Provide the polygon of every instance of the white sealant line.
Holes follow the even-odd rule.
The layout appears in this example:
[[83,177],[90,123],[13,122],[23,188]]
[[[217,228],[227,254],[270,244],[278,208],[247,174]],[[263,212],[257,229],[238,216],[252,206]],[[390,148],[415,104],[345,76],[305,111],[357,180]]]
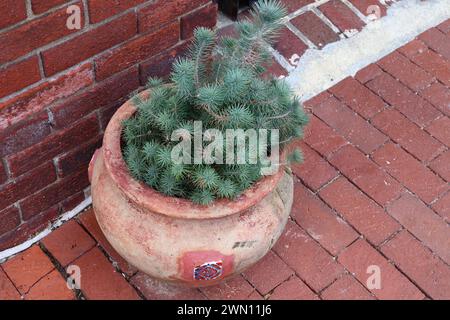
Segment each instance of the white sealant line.
[[298,37],[304,43],[310,48],[317,49],[317,47],[312,41],[308,39],[306,35],[305,35],[299,30],[290,22],[286,22],[285,25],[288,29]]
[[300,59],[295,70],[285,78],[296,94],[303,102],[327,89],[347,77],[352,76],[358,71],[371,63],[375,62],[391,52],[414,39],[419,34],[437,25],[450,18],[450,0],[405,0],[390,5],[385,17],[371,22],[364,27],[362,31],[349,38],[332,43],[319,50],[309,48]]
[[27,249],[42,239],[49,234],[55,229],[59,227],[64,223],[77,215],[90,205],[92,204],[92,199],[93,198],[89,197],[82,202],[76,207],[72,210],[66,213],[61,216],[52,224],[44,230],[32,238],[21,244],[16,246],[0,252],[0,263],[8,258],[21,252]]
[[369,23],[370,21],[365,14],[365,13],[360,12],[349,0],[341,0],[349,9],[365,23]]
[[310,10],[317,16],[329,27],[331,28],[333,32],[340,35],[340,36],[342,35],[341,32],[334,23],[330,20],[319,10],[315,7]]

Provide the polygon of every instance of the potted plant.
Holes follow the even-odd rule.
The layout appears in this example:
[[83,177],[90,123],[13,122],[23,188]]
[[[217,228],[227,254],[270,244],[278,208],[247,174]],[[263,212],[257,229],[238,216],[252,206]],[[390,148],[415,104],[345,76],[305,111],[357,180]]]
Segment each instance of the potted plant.
[[105,132],[102,149],[97,151],[90,164],[90,175],[94,210],[101,229],[114,248],[131,264],[153,277],[194,286],[206,286],[243,271],[264,256],[282,233],[291,209],[293,198],[293,179],[288,167],[290,161],[301,161],[301,153],[296,149],[277,161],[281,154],[286,155],[289,143],[294,139],[300,137],[307,118],[298,100],[284,81],[264,76],[265,66],[272,59],[267,46],[276,39],[286,12],[278,1],[262,0],[255,4],[251,19],[237,23],[237,37],[218,37],[213,30],[198,28],[187,57],[178,59],[174,65],[169,84],[154,78],[149,80],[147,89],[126,103],[115,113]]

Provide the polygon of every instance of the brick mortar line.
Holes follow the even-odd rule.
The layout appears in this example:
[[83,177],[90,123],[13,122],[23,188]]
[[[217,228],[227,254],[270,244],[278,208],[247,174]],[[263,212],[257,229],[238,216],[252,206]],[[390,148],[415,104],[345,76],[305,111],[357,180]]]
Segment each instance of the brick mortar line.
[[[240,274],[235,276],[236,278],[240,276],[246,281],[253,290],[246,296],[247,300],[254,292],[256,292],[261,296],[262,296],[264,301],[265,300],[264,297],[250,281],[244,276],[244,272],[243,272]],[[196,288],[207,300],[211,300],[203,291],[202,289],[205,289],[209,287],[198,287],[200,288]],[[226,280],[225,281],[226,283]]]
[[308,37],[304,34],[289,21],[284,24],[294,35],[295,35],[310,48],[313,49],[317,49],[317,47],[312,41],[308,39]]
[[[422,97],[419,92],[417,92],[412,89],[408,87],[408,85],[394,75],[392,74],[386,69],[377,61],[375,63],[382,71],[390,76],[398,82],[404,87],[415,95],[419,97],[428,102],[428,100]],[[444,114],[430,102],[429,103],[430,105],[440,113],[440,115],[424,124],[423,127],[408,118],[403,112],[399,110],[394,106],[390,105],[393,109],[397,110],[400,113],[405,116],[406,119],[414,124],[418,127],[423,130],[427,127],[434,121]],[[366,86],[366,87],[384,101],[389,104],[387,101],[386,101],[380,96],[375,92]],[[425,70],[419,66],[418,66],[421,70],[425,72],[431,76],[437,79],[437,78],[429,73]],[[391,53],[398,52],[400,51],[396,50],[389,54],[393,54]],[[405,57],[409,60],[407,61],[414,62],[409,59],[410,58]],[[385,57],[389,55],[388,53]],[[430,85],[434,83],[433,81]]]
[[[416,196],[417,198],[421,199],[418,195],[407,187],[402,182],[392,175],[384,168],[380,166],[376,162],[373,158],[373,154],[389,143],[393,143],[418,162],[419,164],[428,169],[436,176],[445,182],[447,182],[447,180],[439,174],[430,168],[429,165],[440,156],[447,152],[449,148],[439,140],[435,138],[429,134],[431,137],[435,139],[443,145],[442,151],[436,155],[428,161],[423,161],[411,153],[403,146],[397,142],[391,137],[380,130],[369,121],[367,121],[372,127],[376,129],[384,135],[390,138],[384,142],[369,154],[367,154],[356,146],[351,143],[351,145],[359,150],[384,172],[391,177],[406,189]],[[414,124],[421,130],[428,134],[428,132],[425,131],[414,122],[408,118],[399,110],[393,106],[387,104],[392,108],[386,108],[383,110],[393,109],[400,113],[408,121]],[[431,208],[431,204],[439,200],[446,191],[441,194],[436,195],[436,196],[430,203],[430,205],[426,204],[428,207],[434,211],[435,210]],[[386,205],[394,201],[395,200],[391,200],[386,203]],[[383,99],[383,101],[388,102]],[[438,117],[438,119],[442,117]],[[431,121],[435,121],[435,119]]]
[[85,17],[85,21],[84,19],[85,24],[85,28],[89,27],[90,24],[91,26],[90,11],[90,6],[88,2],[88,0],[81,0],[83,5],[83,9]]
[[[450,267],[450,264],[443,260],[443,258],[431,248],[423,241],[416,236],[414,232],[410,230],[406,227],[398,220],[387,212],[387,210],[386,209],[386,213],[399,223],[402,227],[412,235],[413,235],[415,239],[436,256],[446,265]],[[423,205],[432,211],[436,217],[444,223],[444,224],[449,225],[449,222],[445,221],[443,217],[438,214],[432,207],[427,204],[419,197],[414,193],[412,191],[405,187],[406,193],[408,193],[416,199]],[[405,193],[405,192],[395,199],[397,200],[406,194]],[[447,192],[443,193],[447,195]],[[391,203],[395,201],[394,199]]]
[[42,55],[41,53],[37,53],[38,67],[41,80],[45,78],[46,78],[44,68],[43,60]]
[[[80,94],[84,93],[94,88],[96,85],[101,84],[119,74],[128,71],[133,68],[138,66],[153,58],[158,56],[163,53],[167,52],[180,45],[187,43],[191,39],[186,39],[178,42],[176,44],[162,52],[157,54],[117,72],[106,78],[100,81],[96,81],[95,76],[95,66],[94,61],[91,61],[91,58],[96,58],[100,55],[105,53],[106,51],[103,52],[98,55],[92,57],[77,64],[46,79],[48,81],[55,81],[66,74],[71,72],[84,65],[91,63],[92,67],[93,82],[88,86],[82,88],[70,95],[65,97],[60,98],[46,105],[41,109],[35,112],[37,113],[44,111],[48,109],[49,123],[53,116],[50,109],[56,105],[68,100],[74,96]],[[38,83],[36,83],[17,92],[9,96],[0,99],[0,103],[8,101],[26,92],[30,89],[36,88],[38,86],[46,83],[46,81],[41,81]],[[29,117],[16,122],[10,125],[17,125],[27,121]],[[125,43],[122,43],[109,49],[113,50],[116,49]],[[51,127],[53,133],[53,127]],[[84,119],[87,115],[83,117]]]
[[34,14],[32,10],[31,0],[25,0],[26,6],[26,8],[27,18],[24,19],[14,24],[1,29],[0,30],[0,35],[1,35],[8,32],[25,25],[28,23],[32,22],[36,19],[49,15],[65,7],[75,3],[80,0],[70,0],[70,1],[56,6],[51,8],[48,10],[39,14]]
[[[22,61],[48,50],[57,47],[62,44],[72,40],[80,36],[84,35],[105,25],[132,12],[132,8],[127,10],[117,15],[104,20],[94,25],[90,25],[86,28],[79,30],[81,32],[75,32],[65,36],[50,43],[35,49],[13,61],[10,61],[1,66],[5,69],[14,64],[18,61]],[[78,67],[89,62],[93,63],[95,58],[99,57],[99,56],[117,48],[128,41],[143,35],[147,35],[147,33],[142,33],[137,32],[133,37],[127,39],[91,57],[52,75],[44,78],[37,82],[0,99],[0,103],[6,102],[11,99],[15,98],[31,89],[39,86],[47,81],[52,81]]]
[[[432,300],[430,296],[419,286],[416,283],[413,279],[402,270],[397,267],[393,260],[392,260],[381,251],[381,248],[379,248],[371,243],[365,239],[364,239],[369,246],[373,249],[386,260],[388,264],[389,264],[393,267],[401,274],[410,282],[421,292],[423,293],[425,297],[429,298]],[[395,236],[395,234],[392,238],[392,240]],[[404,227],[403,224],[402,227]],[[406,227],[405,230],[407,230]]]
[[[336,217],[338,217],[344,221],[358,236],[355,240],[352,241],[344,247],[339,250],[335,255],[330,252],[324,248],[331,256],[337,259],[338,256],[350,246],[359,239],[365,239],[366,241],[371,243],[371,241],[351,223],[337,210],[330,205],[320,194],[321,189],[322,190],[332,183],[340,178],[344,178],[348,181],[351,181],[346,177],[339,171],[338,172],[339,174],[334,178],[320,188],[315,192],[308,187],[300,177],[296,177],[303,186],[305,188],[319,199]],[[314,239],[314,237],[293,218],[297,225],[303,229],[310,237]],[[375,204],[381,208],[384,212],[390,216],[382,206],[375,202]],[[355,186],[360,192],[365,193],[356,186]],[[377,245],[373,244],[375,247]]]
[[341,39],[345,38],[345,36],[335,24],[318,9],[318,7],[313,7],[312,9],[311,7],[311,12],[315,14],[318,18],[322,20],[324,24],[328,26],[332,31],[336,33],[339,37]]
[[[425,100],[441,113],[442,113],[433,103],[421,95],[421,94],[425,89],[429,87],[435,83],[438,83],[445,87],[445,88],[450,89],[448,86],[435,76],[431,74],[428,70],[426,70],[421,66],[419,65],[409,57],[399,50],[401,47],[394,50],[397,52],[405,58],[410,62],[425,72],[431,75],[435,80],[429,84],[419,92],[415,92],[411,89],[405,84],[399,80],[397,79],[401,83],[411,91],[420,97]],[[450,60],[444,57],[436,51],[435,51],[431,48],[424,42],[417,37],[413,40],[417,40],[421,42],[426,46],[428,50],[438,55],[445,60],[450,62]],[[379,66],[377,62],[374,62],[378,67],[390,75],[395,79],[396,79],[395,77],[388,72],[383,69],[380,65]],[[415,56],[419,55],[421,53],[414,55]],[[367,83],[373,80],[373,79],[367,82]],[[366,85],[362,83],[362,85],[364,85],[365,86]],[[409,43],[412,41],[408,42]]]
[[[63,180],[69,176],[62,177],[58,174],[58,170],[57,161],[62,157],[68,154],[82,146],[78,145],[71,149],[70,149],[63,153],[57,155],[48,160],[52,162],[56,177],[55,181],[54,181],[43,188],[15,202],[19,209],[21,214],[21,209],[20,202],[27,199],[52,186]],[[81,118],[74,122],[69,124],[66,128],[74,128],[77,124],[95,114],[97,115],[97,124],[99,131],[98,135],[82,145],[86,145],[93,141],[99,137],[102,136],[103,132],[99,117],[98,116],[98,108],[90,112]],[[9,167],[8,156],[1,158],[4,164],[4,168],[8,170],[7,174],[7,180],[0,186],[4,186],[10,183],[15,183],[19,179],[30,172],[28,171],[23,173],[16,177],[12,177]],[[37,144],[42,143],[48,138],[53,136],[63,129],[57,130],[53,129],[53,125],[51,122],[50,125],[52,130],[50,134]],[[49,123],[52,116],[53,118],[53,114],[49,108],[47,111],[49,115]],[[76,173],[82,171],[80,170],[70,174],[72,175]],[[63,104],[64,100],[58,102]],[[23,151],[29,148],[27,148],[19,152]],[[83,93],[85,92],[83,89]],[[50,106],[54,106],[53,104]]]
[[[422,127],[410,119],[399,109],[392,105],[376,92],[366,85],[358,81],[362,85],[368,89],[385,103],[385,107],[365,121],[380,132],[388,137],[390,141],[397,145],[398,145],[406,152],[419,162],[428,168],[432,161],[433,161],[444,153],[449,149],[445,144],[438,139],[433,136],[425,130],[431,123],[443,117],[448,117],[444,114],[430,102],[426,99],[417,93],[413,91],[402,82],[377,64],[376,65],[386,73],[398,82],[403,86],[413,93],[426,101],[435,109],[441,114],[434,119],[428,122],[428,126]],[[379,129],[374,125],[372,123],[373,118],[386,110],[394,110],[401,114],[405,119],[407,121],[411,123],[419,129],[434,139],[438,142],[442,144],[442,151],[429,160],[423,161],[415,156],[394,140],[390,136]],[[370,156],[379,149],[383,146],[389,141],[386,141],[380,146],[371,152]],[[343,101],[333,94],[328,90],[333,96],[341,102],[346,105],[344,101]],[[371,80],[371,81],[379,77],[379,76]],[[447,180],[443,178],[444,182]]]
[[[339,0],[353,12],[357,17],[363,21],[366,25],[371,22],[364,13],[363,13],[350,2],[351,1],[345,0]],[[376,3],[378,3],[377,6],[380,7],[383,5],[379,2]],[[368,10],[368,7],[367,8]]]
[[[335,256],[325,248],[315,239],[302,227],[299,225],[295,219],[291,217],[291,220],[302,230],[320,247],[332,257],[333,261],[342,267],[344,272],[339,274],[331,283],[323,288],[317,292],[310,287],[316,294],[320,297],[323,291],[329,287],[341,277],[345,274],[349,274],[368,291],[373,295],[371,291],[367,289],[366,285],[364,284],[355,277],[352,272],[349,271],[345,266],[341,264],[338,260],[339,255],[356,242],[361,239],[364,239],[369,245],[373,247],[371,243],[362,235],[357,231],[355,232],[360,235],[360,236],[349,244],[339,252],[339,254]],[[301,277],[299,277],[302,281],[306,283]],[[324,202],[327,206],[329,205],[325,202]],[[288,263],[282,259],[286,264]],[[374,250],[378,251],[377,249]]]
[[[6,208],[8,208],[14,205],[18,207],[20,213],[21,223],[19,226],[26,222],[30,221],[35,217],[40,215],[43,212],[53,207],[59,206],[58,207],[59,212],[58,216],[62,216],[60,215],[63,214],[61,205],[67,198],[61,201],[54,204],[35,215],[26,220],[23,220],[21,203],[26,200],[56,185],[60,182],[85,170],[86,169],[80,169],[64,177],[60,177],[58,173],[57,167],[54,161],[57,161],[57,156],[46,161],[52,162],[53,169],[55,173],[55,180],[41,189],[31,194],[29,194],[25,197],[18,200]],[[22,176],[27,174],[29,171],[17,177],[11,179],[7,181],[4,185],[11,183],[16,183],[17,179],[21,178]],[[10,231],[11,232],[17,231],[15,229]],[[73,151],[74,149],[69,150]],[[73,194],[68,197],[73,195]]]
[[[275,250],[271,249],[271,250],[273,253],[275,255],[281,260],[292,270],[294,275],[300,279],[314,294],[318,295],[318,292],[315,290],[313,288],[305,279],[298,274],[296,270],[281,257]],[[292,278],[292,274],[289,278],[283,281],[270,290],[268,294],[273,294],[273,291],[278,287]],[[290,215],[288,220],[289,220],[296,224],[297,226],[297,224],[293,218]],[[313,241],[315,241],[314,238]]]
[[[370,195],[365,192],[357,185],[353,182],[351,178],[347,176],[337,167],[328,161],[329,158],[339,150],[343,148],[346,145],[343,145],[332,153],[326,158],[319,154],[319,156],[323,159],[332,167],[338,172],[338,177],[331,180],[335,180],[339,177],[344,177],[348,181],[361,192],[370,199],[378,206],[387,214],[401,225],[404,226],[399,221],[390,215],[387,211],[387,207],[391,204],[396,201],[404,195],[404,192],[402,192],[396,197],[388,201],[382,206],[374,199]],[[448,190],[437,196],[429,205],[425,202],[411,190],[381,167],[372,159],[371,155],[367,158],[373,163],[381,170],[401,185],[403,189],[411,194],[416,198],[436,215],[445,223],[450,224],[432,208],[431,203],[435,203],[444,197],[450,191]],[[325,185],[318,189],[317,193],[312,192],[317,195],[324,203],[334,211],[334,209],[330,207],[326,201],[320,197],[319,193],[325,186]],[[308,190],[310,190],[301,178],[296,176]],[[354,226],[344,219],[358,234],[360,234]],[[394,142],[389,138],[380,148],[387,143]],[[309,144],[304,142],[309,146],[316,152],[319,153],[314,147]],[[348,145],[358,148],[351,143],[347,139]],[[363,152],[364,156],[366,154]],[[330,181],[328,184],[332,183]],[[406,150],[403,151],[407,152]]]
[[315,0],[315,2],[311,3],[306,5],[287,15],[284,19],[286,21],[288,21],[312,9],[312,8],[316,8],[330,1],[331,0]]
[[[251,294],[246,297],[248,297],[252,294],[253,294],[253,292],[257,292],[263,299],[263,300],[267,300],[263,294],[257,289],[245,275],[245,272],[243,272],[240,274],[244,279],[253,289],[253,290]],[[270,251],[273,251],[271,248],[267,254],[269,254]],[[208,299],[209,301],[209,298]]]
[[[142,33],[137,28],[137,33],[130,38],[127,39],[76,64],[53,75],[44,77],[39,81],[32,84],[0,99],[0,103],[6,102],[11,99],[17,97],[31,89],[38,87],[38,86],[65,74],[69,71],[84,64],[91,62],[94,66],[94,60],[104,54],[109,53],[120,47],[124,44],[156,32],[162,30],[162,28],[173,22],[191,14],[210,5],[210,1],[204,5],[198,7],[179,16],[172,21],[169,21],[162,26],[153,28]],[[36,55],[40,55],[45,51],[57,47],[62,44],[72,40],[80,36],[84,35],[128,14],[134,12],[136,15],[137,24],[139,24],[139,17],[136,11],[153,4],[154,3],[144,3],[133,7],[107,18],[95,24],[85,24],[85,27],[77,32],[67,35],[41,47],[35,49],[29,52],[25,55],[21,56],[14,60],[7,62],[1,66],[1,69],[5,69],[19,62],[21,62]],[[84,9],[85,21],[89,18],[89,14],[86,14]],[[187,39],[179,40],[178,44],[184,43]],[[94,83],[97,83],[97,80],[94,73]],[[68,4],[66,4],[59,8],[60,9]],[[74,3],[79,0],[73,0]],[[148,57],[149,59],[153,57]]]
[[95,245],[76,259],[74,261],[78,259],[96,248],[97,248],[101,251],[103,255],[113,267],[115,271],[119,273],[125,280],[128,283],[133,287],[140,297],[146,300],[145,295],[136,287],[130,282],[131,278],[137,275],[138,271],[134,272],[133,274],[129,275],[120,268],[119,264],[106,250],[97,240],[91,231],[82,223],[80,219],[81,215],[91,209],[93,209],[92,205],[87,208],[82,212],[81,212],[76,216],[72,218],[93,240],[95,243]]
[[0,271],[4,271],[3,272],[6,277],[10,282],[21,298],[22,299],[23,299],[23,295],[18,289],[16,286],[16,285],[5,270],[2,268],[2,264],[7,260],[3,261],[0,260]]
[[[67,272],[65,268],[64,268],[56,257],[52,254],[50,250],[49,251],[41,240],[38,244],[40,248],[49,259],[54,266],[56,268],[51,271],[51,272],[56,269],[58,271],[65,281],[67,284],[67,281],[70,276]],[[74,294],[77,300],[86,300],[83,292],[79,289],[71,289],[71,290]],[[77,259],[80,257],[76,258],[67,264],[69,265]],[[90,248],[87,252],[88,252],[94,248]]]
[[[377,111],[374,115],[367,119],[364,118],[371,126],[375,128],[383,134],[389,138],[389,139],[379,146],[372,151],[371,154],[375,153],[378,150],[390,142],[400,147],[407,153],[415,159],[421,164],[432,171],[436,175],[443,180],[445,181],[447,180],[437,172],[430,167],[431,163],[450,149],[445,144],[425,130],[416,123],[412,121],[404,114],[394,106],[390,104],[380,96],[378,96],[376,92],[372,90],[364,84],[358,81],[359,83],[367,88],[384,102],[384,106],[381,110]],[[442,145],[441,147],[441,151],[428,160],[424,161],[418,158],[407,150],[399,143],[397,142],[391,137],[372,123],[373,118],[379,114],[388,110],[394,110],[400,113],[403,118],[407,121],[411,123],[419,129],[427,134]],[[441,113],[442,114],[435,119],[430,121],[430,123],[439,119],[443,117],[447,117],[446,115]],[[334,97],[342,103],[345,104],[345,101],[342,100],[335,96],[328,90]],[[440,112],[434,105],[423,97],[421,97],[432,105],[436,109]],[[432,201],[432,203],[436,201],[436,199]],[[389,72],[389,75],[393,76]],[[388,72],[383,69],[383,71]],[[398,81],[398,79],[394,78]]]
[[276,62],[278,62],[283,69],[289,73],[295,69],[295,67],[291,65],[289,61],[275,49],[273,47],[269,47],[269,50]]
[[[381,245],[380,244],[380,249],[378,250],[384,257],[384,253],[381,251],[381,247],[385,245],[401,232],[403,231],[407,233],[424,247],[431,255],[441,261],[445,266],[450,267],[450,265],[444,261],[443,261],[441,257],[434,252],[425,244],[418,238],[409,230],[406,228],[404,228],[398,232],[388,241],[387,241]],[[385,256],[388,261],[400,272],[406,276],[414,285],[422,291],[426,297],[432,300],[434,300],[413,278],[407,275],[406,271],[403,271],[402,269],[396,261],[391,259],[387,256]]]
[[[25,5],[27,18],[23,20],[26,21],[31,21],[34,17],[34,13],[33,13],[31,0],[25,0]],[[1,34],[1,30],[0,32]]]
[[[381,300],[373,294],[364,284],[351,273],[347,270],[345,270],[347,271],[341,274],[331,283],[320,291],[319,295],[322,300],[324,300],[322,297],[323,293],[328,289],[334,284],[345,276],[349,276],[363,287],[366,293],[376,300]],[[352,244],[358,240],[357,238]]]

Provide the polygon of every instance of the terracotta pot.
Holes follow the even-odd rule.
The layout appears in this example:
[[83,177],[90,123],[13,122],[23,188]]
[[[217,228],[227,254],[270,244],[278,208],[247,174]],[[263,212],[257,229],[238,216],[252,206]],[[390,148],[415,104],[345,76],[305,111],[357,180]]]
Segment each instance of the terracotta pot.
[[128,262],[149,275],[159,279],[197,287],[212,285],[228,277],[242,272],[263,257],[275,243],[283,231],[292,206],[293,194],[293,178],[282,169],[275,175],[265,177],[236,200],[219,200],[208,206],[199,206],[185,199],[165,196],[144,184],[133,179],[129,173],[121,153],[121,137],[122,121],[132,116],[136,108],[128,101],[116,113],[110,122],[105,132],[102,149],[97,150],[89,166],[94,211],[100,226],[109,242]]

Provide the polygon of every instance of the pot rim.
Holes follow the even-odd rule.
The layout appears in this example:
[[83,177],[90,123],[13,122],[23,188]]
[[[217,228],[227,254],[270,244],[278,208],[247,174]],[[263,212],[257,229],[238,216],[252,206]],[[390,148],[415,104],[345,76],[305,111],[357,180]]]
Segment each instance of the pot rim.
[[276,187],[284,173],[283,167],[274,175],[266,176],[259,180],[250,188],[237,198],[233,200],[227,199],[222,199],[216,200],[211,204],[206,206],[198,205],[187,199],[168,196],[161,193],[142,182],[135,180],[131,175],[123,158],[121,146],[122,126],[123,121],[129,118],[135,113],[136,109],[130,99],[119,108],[111,119],[105,131],[102,150],[105,165],[108,173],[112,179],[123,193],[127,197],[140,207],[152,212],[175,218],[188,219],[210,219],[219,218],[243,212],[257,204]]

